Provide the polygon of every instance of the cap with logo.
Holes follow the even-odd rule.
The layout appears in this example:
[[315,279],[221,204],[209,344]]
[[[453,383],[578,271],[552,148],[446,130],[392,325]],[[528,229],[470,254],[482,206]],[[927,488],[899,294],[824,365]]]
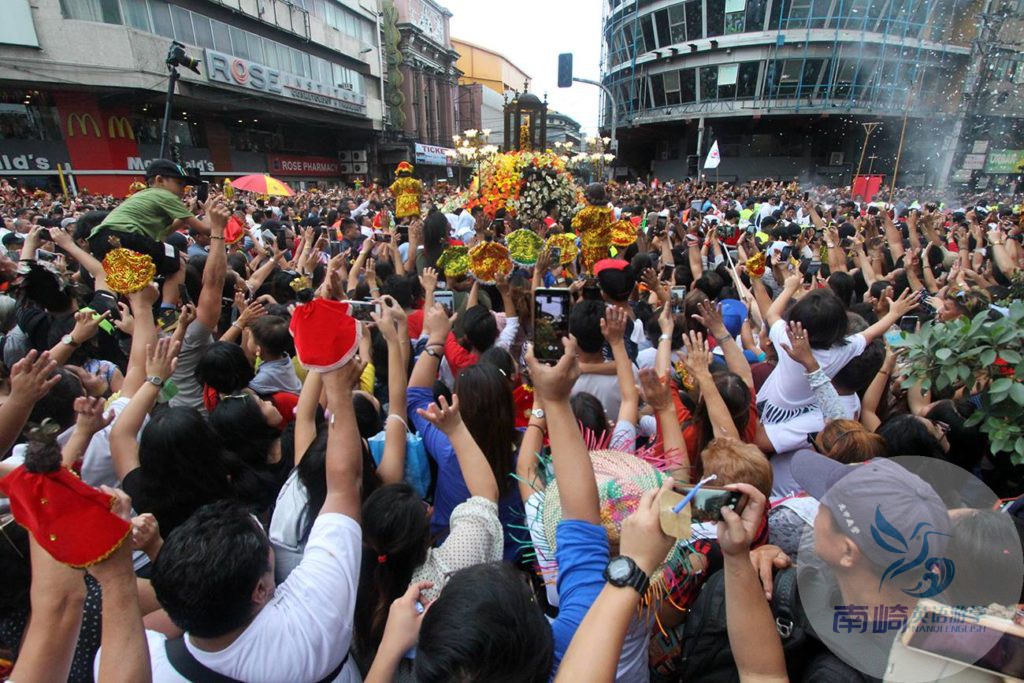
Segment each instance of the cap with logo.
[[878,513],[905,539],[909,540],[927,532],[936,532],[929,537],[931,554],[942,553],[950,530],[948,510],[932,486],[920,477],[892,460],[879,458],[855,465],[844,465],[814,452],[802,450],[794,454],[791,469],[793,476],[805,491],[830,510],[835,521],[873,563],[884,568],[893,561],[893,554],[876,541],[873,526],[877,527]]
[[179,164],[167,159],[156,159],[151,162],[146,170],[146,177],[151,179],[158,176],[184,179],[188,185],[197,185],[203,182],[201,178],[197,175],[192,174],[186,169]]

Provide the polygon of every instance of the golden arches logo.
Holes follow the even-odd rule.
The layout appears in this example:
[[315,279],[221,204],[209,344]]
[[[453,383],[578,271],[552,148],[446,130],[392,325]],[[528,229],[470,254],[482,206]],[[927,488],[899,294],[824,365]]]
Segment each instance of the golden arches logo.
[[113,138],[118,137],[122,138],[135,139],[134,131],[131,123],[126,116],[109,116],[107,123],[108,138]]
[[76,112],[68,115],[66,123],[67,135],[69,138],[75,136],[75,123],[77,123],[80,134],[84,136],[88,136],[88,129],[87,124],[91,126],[94,136],[98,138],[101,137],[100,129],[94,117],[90,113],[82,114]]

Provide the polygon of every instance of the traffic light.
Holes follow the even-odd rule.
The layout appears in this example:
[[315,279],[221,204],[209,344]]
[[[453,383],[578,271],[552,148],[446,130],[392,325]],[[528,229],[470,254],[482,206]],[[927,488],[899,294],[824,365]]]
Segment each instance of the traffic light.
[[558,82],[557,84],[559,88],[566,88],[572,86],[573,57],[572,53],[561,53],[558,57]]

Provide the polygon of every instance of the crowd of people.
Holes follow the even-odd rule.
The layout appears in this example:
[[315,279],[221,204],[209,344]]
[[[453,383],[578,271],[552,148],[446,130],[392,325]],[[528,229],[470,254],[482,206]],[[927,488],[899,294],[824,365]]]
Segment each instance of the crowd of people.
[[[579,231],[555,202],[543,216],[489,215],[464,191],[441,184],[420,189],[418,209],[395,217],[395,198],[385,185],[328,188],[269,198],[213,185],[202,203],[186,170],[162,159],[148,167],[146,186],[126,199],[52,196],[0,182],[0,470],[0,577],[0,654],[10,681],[475,681],[876,680],[966,674],[883,631],[870,655],[848,651],[814,619],[809,574],[829,576],[837,605],[915,605],[923,594],[902,588],[942,580],[943,557],[976,589],[932,598],[953,605],[1018,607],[1021,587],[1022,472],[971,417],[988,405],[993,381],[1014,375],[1013,361],[942,390],[907,374],[900,342],[923,329],[967,317],[981,326],[1008,314],[1024,260],[1021,197],[941,197],[900,189],[890,203],[851,197],[848,191],[775,180],[720,185],[694,180],[593,184],[580,193],[633,233],[633,241],[593,260],[547,248],[489,282],[445,267],[448,248],[497,242],[519,228],[549,237]],[[25,482],[67,472],[99,494],[131,533],[85,564],[67,561],[68,546],[92,548],[101,527],[83,523]],[[345,301],[359,324],[334,364],[303,363],[299,332],[320,301]],[[567,291],[563,346],[553,359],[535,354],[536,292]],[[149,257],[153,283],[118,295],[105,256],[121,246]],[[893,537],[917,552],[923,522],[935,530],[921,560],[893,571]],[[1000,680],[981,652],[966,645],[969,680]],[[709,512],[695,502],[710,490],[733,502]],[[312,335],[325,345],[343,337],[333,328]],[[964,477],[930,476],[948,465]]]

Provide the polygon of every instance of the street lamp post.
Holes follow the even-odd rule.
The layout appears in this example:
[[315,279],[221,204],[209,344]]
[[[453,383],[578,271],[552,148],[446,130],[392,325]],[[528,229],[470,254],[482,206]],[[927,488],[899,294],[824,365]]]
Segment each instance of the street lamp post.
[[469,129],[458,135],[453,136],[455,148],[446,152],[449,158],[460,160],[460,169],[462,163],[469,163],[475,166],[478,186],[477,191],[478,197],[482,196],[481,164],[497,153],[498,147],[489,143],[488,139],[491,133],[490,129]]

